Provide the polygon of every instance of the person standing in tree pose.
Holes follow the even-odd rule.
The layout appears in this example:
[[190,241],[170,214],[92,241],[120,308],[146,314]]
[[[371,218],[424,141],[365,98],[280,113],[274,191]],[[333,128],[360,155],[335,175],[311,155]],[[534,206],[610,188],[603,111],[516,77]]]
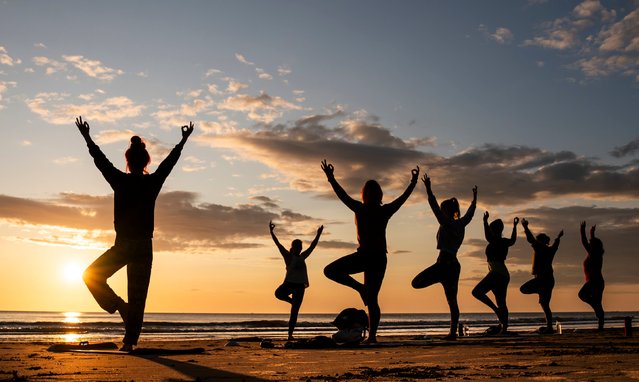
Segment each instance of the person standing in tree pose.
[[[389,220],[399,209],[409,197],[415,187],[419,174],[419,166],[412,170],[410,183],[402,195],[390,203],[382,205],[383,191],[378,182],[374,180],[368,180],[362,189],[362,202],[353,200],[339,184],[335,178],[333,165],[324,160],[321,167],[338,198],[350,209],[354,212],[359,246],[356,252],[338,259],[325,267],[324,272],[329,279],[356,290],[368,308],[370,333],[367,342],[372,343],[378,342],[376,336],[381,314],[378,298],[387,265],[387,253],[386,228]],[[364,272],[364,283],[355,280],[351,275]]]
[[457,258],[457,253],[463,241],[465,233],[465,227],[471,222],[476,208],[477,196],[477,186],[473,186],[473,198],[470,206],[464,216],[460,218],[460,208],[457,199],[453,198],[445,200],[439,205],[431,187],[431,180],[425,173],[422,180],[426,188],[428,196],[428,202],[440,226],[437,233],[437,246],[439,253],[436,263],[418,274],[412,281],[412,287],[416,289],[422,289],[437,283],[442,283],[450,311],[451,317],[449,334],[444,339],[449,340],[456,340],[456,330],[459,320],[459,309],[457,299],[459,277],[461,268],[460,264]]
[[527,240],[531,245],[534,251],[532,273],[534,278],[523,284],[520,288],[521,293],[526,294],[539,294],[539,302],[545,314],[546,328],[540,328],[540,333],[553,333],[552,320],[552,312],[550,307],[550,303],[555,282],[552,263],[560,243],[560,239],[564,233],[562,229],[551,246],[550,239],[545,233],[541,233],[535,237],[528,227],[528,221],[522,218],[522,225],[524,228]]
[[[112,314],[118,311],[125,325],[125,334],[121,351],[130,351],[137,344],[142,327],[145,305],[152,267],[152,241],[154,226],[154,214],[155,202],[164,182],[179,159],[182,148],[195,127],[192,122],[187,126],[182,126],[182,139],[151,175],[146,170],[151,158],[141,137],[133,136],[129,147],[125,154],[128,173],[123,172],[114,167],[90,137],[89,124],[79,116],[76,120],[76,125],[87,144],[90,153],[96,166],[114,191],[114,226],[116,233],[115,244],[88,267],[83,274],[83,280],[101,308]],[[107,285],[107,279],[124,266],[127,266],[128,304]]]
[[581,241],[587,253],[583,266],[586,282],[580,290],[578,295],[581,300],[588,304],[594,309],[598,322],[598,331],[604,330],[604,312],[602,304],[603,293],[605,285],[602,273],[603,259],[604,250],[602,241],[594,235],[596,227],[594,224],[590,230],[590,241],[586,236],[586,223],[584,220],[580,226]]
[[[517,235],[516,228],[520,218],[515,217],[513,221],[513,227],[511,237],[507,238],[502,237],[504,225],[501,219],[496,219],[488,225],[489,213],[490,212],[486,211],[483,218],[485,238],[488,242],[485,252],[488,264],[489,272],[475,287],[472,292],[473,296],[485,304],[493,310],[499,319],[500,325],[500,333],[506,334],[508,326],[508,311],[506,303],[507,288],[510,280],[510,276],[505,261],[508,253],[509,247],[515,244]],[[487,295],[488,291],[492,291],[495,297],[495,304]]]
[[288,326],[288,340],[294,340],[293,333],[297,320],[298,315],[303,299],[305,292],[305,288],[309,287],[309,282],[305,260],[309,257],[316,246],[323,231],[324,226],[320,226],[314,239],[307,250],[302,251],[302,242],[298,238],[292,241],[290,251],[281,245],[274,232],[275,224],[269,221],[269,228],[271,236],[286,264],[286,275],[283,283],[276,289],[275,294],[276,298],[291,304],[291,311]]

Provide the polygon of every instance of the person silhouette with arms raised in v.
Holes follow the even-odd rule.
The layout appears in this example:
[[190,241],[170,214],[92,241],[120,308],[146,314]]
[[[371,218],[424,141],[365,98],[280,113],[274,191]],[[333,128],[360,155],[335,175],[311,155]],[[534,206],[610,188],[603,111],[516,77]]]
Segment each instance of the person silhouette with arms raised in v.
[[[402,195],[390,203],[382,205],[383,191],[378,182],[374,180],[368,180],[361,190],[362,202],[356,200],[350,197],[337,181],[334,175],[334,166],[324,160],[321,167],[338,198],[351,210],[355,213],[355,220],[357,231],[358,247],[356,252],[345,256],[327,265],[324,270],[326,277],[340,284],[350,287],[358,292],[364,304],[368,307],[369,321],[369,331],[368,343],[377,343],[377,332],[381,316],[381,310],[378,299],[387,265],[387,253],[386,228],[389,220],[405,202],[412,192],[417,182],[419,174],[419,166],[412,170],[410,183]],[[364,272],[364,283],[357,281],[351,275]]]
[[[84,271],[83,280],[101,308],[112,314],[118,311],[125,325],[125,334],[121,351],[131,351],[137,344],[141,332],[152,265],[152,245],[155,202],[164,182],[179,159],[183,147],[194,128],[193,122],[181,128],[182,139],[160,164],[154,173],[148,174],[147,167],[151,160],[145,144],[139,136],[133,136],[130,141],[130,146],[125,153],[127,172],[122,172],[113,165],[91,138],[89,124],[80,117],[76,118],[76,125],[84,139],[96,166],[114,191],[114,225],[116,236],[114,245],[97,259]],[[127,266],[127,286],[128,304],[107,285],[107,279],[124,266]]]
[[[492,309],[498,317],[500,324],[499,332],[506,335],[508,326],[508,311],[506,302],[507,290],[510,279],[510,275],[505,263],[509,248],[515,244],[517,235],[517,225],[519,222],[519,218],[515,217],[513,221],[513,228],[510,238],[506,238],[502,237],[504,226],[502,219],[497,219],[488,224],[489,212],[486,210],[483,219],[485,237],[488,242],[485,252],[488,264],[489,272],[475,287],[472,292],[472,295]],[[494,303],[487,294],[491,290],[496,298]]]
[[550,237],[544,233],[540,233],[535,237],[528,227],[529,223],[525,218],[521,220],[526,236],[527,240],[531,245],[533,249],[533,258],[532,275],[535,277],[523,284],[520,288],[520,292],[524,294],[539,294],[539,302],[545,314],[546,326],[539,329],[540,333],[545,334],[555,333],[552,326],[552,312],[550,307],[550,303],[555,283],[554,272],[552,264],[560,243],[560,240],[564,233],[562,229],[551,246],[550,244]]
[[581,242],[587,253],[587,255],[583,263],[583,268],[586,281],[578,293],[578,297],[583,301],[592,307],[598,320],[598,330],[603,332],[604,326],[604,310],[602,304],[603,293],[605,285],[602,273],[603,259],[604,250],[602,241],[595,236],[596,225],[593,225],[590,230],[590,241],[586,236],[586,222],[582,221],[580,227]]
[[305,261],[311,254],[315,248],[323,231],[324,226],[320,226],[314,239],[307,250],[302,251],[302,241],[298,239],[293,240],[289,251],[279,242],[274,232],[275,224],[270,221],[269,226],[270,234],[279,251],[283,258],[286,265],[286,273],[284,281],[275,291],[275,297],[280,300],[287,302],[291,304],[291,309],[288,327],[288,341],[294,340],[293,334],[297,321],[298,315],[305,293],[305,288],[308,288],[309,282],[307,268]]
[[436,263],[418,274],[412,281],[412,287],[416,289],[422,289],[438,283],[442,284],[450,311],[451,317],[449,334],[443,338],[449,340],[456,340],[456,330],[459,320],[459,309],[457,299],[459,278],[461,267],[457,257],[457,253],[463,241],[465,234],[465,227],[471,222],[476,208],[477,196],[477,185],[473,189],[473,198],[470,206],[464,216],[460,218],[460,209],[458,200],[454,197],[443,201],[440,207],[431,187],[431,179],[425,173],[422,180],[427,190],[428,202],[439,224],[437,235],[437,246],[439,253]]

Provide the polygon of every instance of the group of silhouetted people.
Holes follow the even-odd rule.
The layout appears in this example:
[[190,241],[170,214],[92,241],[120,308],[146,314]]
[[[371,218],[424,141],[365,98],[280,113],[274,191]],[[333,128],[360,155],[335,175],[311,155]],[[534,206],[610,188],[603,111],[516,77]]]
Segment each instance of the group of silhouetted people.
[[[147,172],[150,156],[141,137],[133,136],[126,154],[127,173],[116,169],[90,137],[89,124],[78,117],[75,122],[86,143],[97,167],[114,191],[114,225],[116,234],[115,244],[88,267],[84,273],[83,279],[99,305],[109,313],[119,312],[125,325],[124,351],[131,350],[137,343],[141,330],[152,265],[152,246],[155,201],[165,180],[177,162],[183,147],[194,129],[193,123],[181,127],[182,139],[151,175]],[[324,160],[321,167],[338,198],[355,214],[358,247],[355,252],[333,261],[325,267],[324,274],[330,279],[355,290],[368,308],[369,322],[368,342],[376,342],[381,313],[378,299],[387,266],[386,228],[390,219],[409,198],[419,179],[419,166],[411,171],[411,180],[405,191],[394,201],[383,205],[383,190],[377,181],[368,179],[361,191],[361,201],[352,199],[336,180],[333,165]],[[461,266],[456,256],[465,236],[465,228],[472,220],[477,204],[477,186],[473,187],[473,199],[466,213],[462,217],[458,200],[453,197],[443,201],[439,204],[432,190],[430,178],[425,173],[422,178],[427,193],[429,205],[439,224],[437,235],[437,247],[439,254],[435,263],[415,276],[411,284],[418,290],[441,282],[450,311],[450,332],[445,338],[449,340],[456,339],[459,316],[457,297]],[[516,242],[518,218],[514,218],[511,238],[502,237],[504,225],[500,218],[488,223],[489,213],[485,212],[483,220],[485,237],[488,243],[485,251],[489,272],[472,291],[473,296],[491,308],[498,317],[500,333],[506,333],[508,328],[508,312],[506,297],[510,276],[505,263],[509,248]],[[324,227],[320,226],[314,239],[306,250],[302,251],[302,241],[295,239],[288,250],[281,244],[274,232],[275,224],[269,221],[269,231],[286,264],[286,275],[283,282],[275,291],[275,297],[292,305],[287,336],[291,340],[305,291],[309,285],[306,260],[318,243]],[[533,278],[521,286],[520,291],[525,294],[537,294],[546,319],[546,326],[541,332],[552,332],[552,315],[550,303],[555,282],[552,263],[564,231],[559,232],[552,245],[547,234],[532,235],[526,219],[521,219],[526,236],[533,249]],[[588,254],[583,265],[586,282],[579,292],[579,297],[593,308],[598,319],[598,328],[603,330],[604,316],[602,301],[604,282],[602,275],[603,245],[600,239],[595,237],[595,225],[590,229],[590,240],[585,235],[586,222],[581,222],[581,241]],[[127,266],[128,303],[120,297],[107,285],[107,279],[124,266]],[[357,281],[352,274],[364,273],[364,283]],[[487,294],[492,291],[495,297],[494,303]]]

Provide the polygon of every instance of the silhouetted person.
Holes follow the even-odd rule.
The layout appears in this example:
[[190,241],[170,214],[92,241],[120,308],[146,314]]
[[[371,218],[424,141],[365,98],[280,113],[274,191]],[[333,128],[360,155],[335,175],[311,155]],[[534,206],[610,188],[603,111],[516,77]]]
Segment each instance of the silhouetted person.
[[555,282],[553,271],[552,263],[560,243],[560,239],[564,233],[562,229],[551,246],[550,239],[545,233],[541,233],[535,237],[528,227],[528,221],[522,218],[522,225],[525,231],[526,237],[534,250],[532,272],[534,278],[523,284],[520,288],[521,293],[526,294],[539,294],[539,302],[545,314],[546,323],[546,327],[539,331],[543,333],[553,333],[552,320],[552,314],[550,306],[550,302]]
[[314,239],[311,243],[308,249],[302,252],[302,242],[298,238],[292,241],[290,250],[288,250],[280,244],[274,232],[275,224],[269,221],[269,228],[271,236],[284,260],[286,265],[286,275],[283,283],[275,290],[275,297],[291,304],[291,310],[288,328],[288,340],[294,340],[293,333],[296,324],[298,315],[304,296],[305,290],[309,285],[307,270],[305,261],[310,255],[316,246],[323,231],[323,226],[320,226]]
[[594,310],[598,321],[598,330],[604,330],[604,312],[602,304],[603,293],[605,285],[602,273],[603,259],[604,250],[602,241],[594,235],[596,227],[594,224],[590,230],[590,240],[587,239],[585,231],[586,223],[584,220],[580,226],[581,240],[584,247],[586,249],[587,255],[583,263],[583,267],[586,281],[578,294],[580,299],[591,306]]
[[[141,330],[152,265],[152,241],[154,226],[154,211],[156,199],[164,182],[177,162],[183,147],[194,128],[193,123],[188,126],[182,126],[182,139],[152,175],[145,170],[150,162],[150,157],[141,138],[137,136],[132,137],[129,149],[125,153],[128,173],[123,172],[114,167],[90,137],[89,124],[78,117],[75,124],[84,138],[96,166],[114,191],[114,226],[116,233],[115,244],[88,267],[83,274],[84,281],[101,308],[112,314],[118,311],[125,324],[125,336],[121,350],[126,351],[132,350],[137,343]],[[107,279],[124,266],[127,266],[128,304],[107,285]]]
[[[378,297],[386,270],[387,257],[386,228],[389,220],[394,213],[398,211],[411,194],[417,182],[420,167],[411,170],[412,177],[409,185],[401,196],[387,204],[382,204],[383,192],[379,183],[374,180],[368,180],[362,189],[362,202],[357,201],[350,197],[334,178],[334,166],[323,160],[321,166],[338,198],[350,209],[355,213],[355,221],[357,229],[358,248],[356,252],[338,259],[325,267],[324,272],[329,279],[356,290],[360,295],[364,303],[368,307],[370,332],[367,342],[372,343],[377,342],[376,335],[381,315]],[[351,275],[364,272],[364,283],[355,280]]]
[[463,241],[465,233],[465,228],[471,221],[476,208],[477,194],[477,185],[473,189],[473,199],[465,215],[460,218],[460,208],[457,199],[453,198],[445,200],[439,205],[431,187],[431,180],[425,173],[422,180],[425,185],[428,196],[428,202],[440,226],[437,233],[437,247],[440,251],[436,263],[418,274],[412,281],[413,288],[418,289],[425,288],[437,283],[442,283],[451,314],[450,331],[445,340],[456,340],[456,330],[459,319],[459,309],[457,299],[459,277],[461,268],[457,257],[457,253]]
[[[508,309],[506,303],[507,289],[510,279],[510,275],[505,264],[505,260],[508,253],[509,247],[515,244],[517,235],[516,228],[520,218],[515,217],[513,221],[513,227],[511,237],[507,238],[502,237],[504,225],[501,219],[497,219],[488,224],[489,213],[487,210],[483,217],[484,229],[485,237],[488,242],[485,252],[488,264],[489,272],[475,287],[472,292],[473,296],[485,304],[493,310],[497,316],[499,320],[501,328],[501,333],[506,333],[508,326]],[[495,297],[495,304],[487,295],[488,291],[492,291]]]

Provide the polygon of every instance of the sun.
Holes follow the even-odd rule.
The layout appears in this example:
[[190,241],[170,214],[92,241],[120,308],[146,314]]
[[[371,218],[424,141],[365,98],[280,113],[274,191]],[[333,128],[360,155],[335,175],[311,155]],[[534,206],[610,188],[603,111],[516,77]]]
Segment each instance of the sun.
[[61,275],[62,279],[68,283],[76,283],[82,281],[82,276],[84,269],[80,265],[76,263],[71,262],[64,265],[61,270]]

